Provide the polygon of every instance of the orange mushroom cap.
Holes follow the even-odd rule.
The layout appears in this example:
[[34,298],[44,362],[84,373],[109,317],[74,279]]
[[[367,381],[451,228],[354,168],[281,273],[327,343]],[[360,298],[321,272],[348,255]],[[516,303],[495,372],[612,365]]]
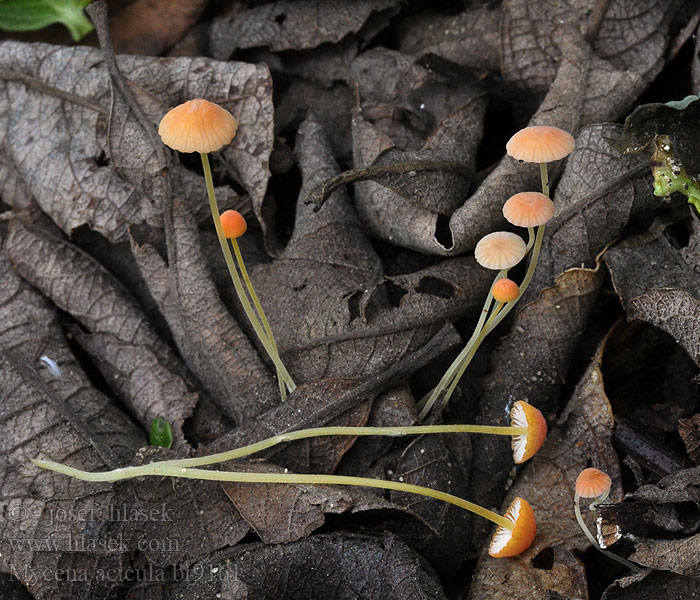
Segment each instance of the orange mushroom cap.
[[545,195],[538,192],[521,192],[510,197],[505,203],[503,207],[503,214],[507,221],[517,226],[524,227],[533,227],[545,224],[553,217],[555,210],[555,204]]
[[511,441],[514,461],[517,465],[526,461],[536,454],[542,445],[547,435],[547,423],[541,412],[536,408],[528,403],[523,401],[516,401],[511,411],[511,425],[517,427],[527,427],[528,431],[526,435],[520,435],[512,436]]
[[516,497],[510,505],[505,514],[505,518],[515,523],[513,530],[502,527],[498,527],[491,540],[489,547],[489,555],[496,558],[510,557],[519,554],[531,546],[536,534],[536,522],[533,509],[527,501],[520,497]]
[[237,121],[229,111],[218,105],[203,99],[195,99],[186,102],[170,110],[160,121],[158,132],[164,144],[176,150],[186,153],[195,152],[204,153],[213,152],[230,143],[237,131]]
[[497,270],[508,269],[520,262],[525,255],[527,250],[525,243],[520,236],[510,232],[494,232],[483,237],[477,244],[474,251],[477,262],[485,268]]
[[226,238],[237,238],[243,235],[247,230],[247,224],[245,219],[242,214],[234,210],[227,210],[219,216],[220,217],[223,233]]
[[492,294],[495,300],[506,303],[517,299],[519,295],[519,287],[517,283],[510,279],[506,278],[502,278],[495,282],[492,287]]
[[586,468],[581,472],[577,478],[575,486],[576,494],[583,498],[596,498],[608,493],[612,484],[611,478],[604,472],[596,468]]
[[573,151],[575,144],[574,138],[567,132],[556,127],[546,126],[531,126],[521,130],[512,136],[506,145],[507,154],[514,158],[525,162],[544,163],[550,162],[564,158]]

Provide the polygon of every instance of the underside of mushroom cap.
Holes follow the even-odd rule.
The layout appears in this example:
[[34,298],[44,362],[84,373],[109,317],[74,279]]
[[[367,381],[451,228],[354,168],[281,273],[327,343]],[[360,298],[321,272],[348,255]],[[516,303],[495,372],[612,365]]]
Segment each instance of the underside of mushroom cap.
[[516,497],[510,505],[504,516],[515,524],[513,530],[505,527],[498,527],[491,540],[489,547],[489,555],[496,558],[512,557],[528,549],[536,536],[536,522],[533,509],[527,501],[520,497]]
[[518,427],[527,427],[527,434],[512,436],[511,441],[514,463],[519,464],[526,461],[536,454],[542,445],[547,435],[547,423],[541,412],[536,408],[528,403],[523,401],[516,401],[511,411],[511,426]]

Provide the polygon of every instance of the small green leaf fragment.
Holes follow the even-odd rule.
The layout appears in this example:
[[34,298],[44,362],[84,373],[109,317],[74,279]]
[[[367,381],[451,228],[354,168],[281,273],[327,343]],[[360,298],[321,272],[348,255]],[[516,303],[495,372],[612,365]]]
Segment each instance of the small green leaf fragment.
[[171,448],[173,440],[171,426],[166,420],[161,417],[158,417],[152,421],[149,436],[149,441],[150,445]]
[[83,10],[92,0],[0,0],[0,29],[11,31],[31,31],[43,28],[55,23],[61,23],[67,27],[74,41],[78,41],[93,29]]
[[665,197],[674,192],[679,192],[685,195],[690,203],[700,212],[700,182],[694,177],[688,174],[682,163],[674,156],[669,136],[661,135],[653,139],[654,151],[650,162],[652,166],[654,194],[659,197]]

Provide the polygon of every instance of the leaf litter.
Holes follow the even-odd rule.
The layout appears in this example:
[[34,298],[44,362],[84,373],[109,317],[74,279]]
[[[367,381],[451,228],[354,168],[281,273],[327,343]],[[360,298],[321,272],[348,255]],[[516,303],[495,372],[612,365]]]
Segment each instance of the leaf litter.
[[[337,15],[338,3],[280,2],[255,6],[212,22],[209,8],[195,28],[209,28],[213,53],[229,63],[197,56],[173,59],[119,56],[119,71],[95,49],[1,42],[0,186],[3,214],[0,293],[3,429],[16,443],[5,448],[3,507],[32,505],[31,522],[4,521],[4,539],[25,537],[123,541],[115,552],[45,552],[28,546],[3,551],[3,571],[18,563],[31,567],[20,579],[36,598],[86,594],[98,598],[127,593],[133,598],[300,596],[312,588],[327,597],[442,597],[442,585],[480,598],[481,591],[522,597],[510,587],[519,575],[534,583],[529,596],[587,597],[590,589],[578,552],[588,545],[572,524],[571,481],[588,460],[605,466],[615,482],[613,500],[621,500],[620,476],[610,442],[613,411],[604,394],[599,352],[574,391],[565,382],[580,343],[585,345],[607,284],[596,255],[632,231],[657,231],[609,248],[604,257],[627,314],[668,331],[695,360],[697,225],[675,212],[675,223],[649,191],[643,159],[618,156],[606,143],[620,128],[606,123],[622,117],[674,53],[668,47],[684,2],[558,4],[551,13],[511,0],[496,7],[459,7],[452,16],[411,11],[394,2],[362,2]],[[489,346],[492,369],[463,384],[478,420],[500,422],[510,399],[531,399],[556,426],[542,454],[518,473],[511,471],[507,447],[483,438],[331,439],[298,442],[260,456],[244,468],[357,474],[408,480],[498,507],[509,482],[535,505],[541,532],[529,554],[511,561],[480,560],[472,583],[461,565],[480,550],[486,527],[453,507],[399,495],[309,486],[232,486],[152,479],[113,486],[88,485],[34,470],[26,459],[39,455],[94,470],[226,449],[285,431],[324,424],[410,424],[416,419],[408,376],[457,344],[454,330],[440,328],[448,320],[467,330],[491,282],[467,255],[480,236],[502,226],[499,199],[537,186],[537,170],[505,157],[478,174],[478,151],[494,143],[481,137],[502,106],[516,107],[507,122],[559,125],[578,136],[575,153],[552,171],[558,208],[528,300],[502,329],[503,342]],[[210,234],[201,178],[187,158],[172,158],[154,139],[155,126],[167,107],[200,95],[226,105],[240,121],[239,136],[213,159],[220,205],[250,206],[264,233],[244,242],[258,258],[251,274],[299,387],[283,405],[278,402],[272,371],[220,277],[212,281]],[[656,588],[685,590],[696,563],[696,533],[686,530],[682,537],[639,537],[635,560],[686,575],[657,572],[610,585],[602,597],[652,597]],[[132,252],[150,297],[137,290],[154,323],[116,278],[90,256],[90,237]],[[106,518],[56,525],[47,520],[57,510],[94,509],[98,505],[174,512],[173,521],[124,522]],[[163,408],[170,411],[180,445],[173,451],[142,447],[150,418]],[[93,574],[107,566],[160,569],[165,578],[137,583],[99,581]],[[200,3],[169,32],[155,26],[148,52],[161,52],[192,31]],[[65,563],[92,573],[81,581],[43,581],[30,574]],[[344,168],[352,169],[318,211],[303,202]],[[299,172],[301,188],[296,199],[267,184]],[[177,547],[140,547],[138,541],[167,539]],[[666,504],[694,501],[682,486]],[[251,531],[266,543],[237,545]],[[151,380],[148,386],[132,378],[141,368]],[[494,580],[505,580],[507,592],[492,592]],[[293,233],[287,242],[278,232],[281,224]],[[535,478],[549,473],[551,486]],[[44,220],[47,215],[69,240]]]

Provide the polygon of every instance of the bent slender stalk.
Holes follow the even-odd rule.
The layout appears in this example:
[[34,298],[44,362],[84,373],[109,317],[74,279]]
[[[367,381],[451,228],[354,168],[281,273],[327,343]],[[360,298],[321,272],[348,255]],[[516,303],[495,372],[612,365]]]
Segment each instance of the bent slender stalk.
[[602,553],[611,558],[619,563],[624,565],[637,573],[642,573],[644,570],[637,565],[620,556],[613,553],[602,548],[597,541],[588,528],[583,519],[580,511],[579,500],[579,495],[575,493],[574,500],[574,511],[579,525],[583,532],[594,547]]
[[[275,354],[279,357],[279,352],[268,320],[253,286],[244,263],[240,248],[236,238],[231,238],[231,244],[233,247],[235,256],[244,281],[260,321],[274,350]],[[278,370],[278,380],[281,398],[284,401],[286,397],[288,382],[284,381]],[[295,387],[292,387],[288,390],[291,392]]]
[[232,254],[222,229],[218,205],[215,195],[210,165],[207,153],[200,153],[204,172],[209,201],[217,235],[231,278],[244,310],[254,330],[277,369],[278,376],[291,392],[296,387],[291,377],[255,314],[245,292],[238,272],[234,264]]
[[[463,349],[448,368],[435,388],[420,401],[416,407],[419,412],[418,417],[418,422],[423,421],[440,397],[440,394],[450,386],[456,374],[465,360],[469,360],[468,356],[472,348],[477,342],[490,311],[493,298],[491,290],[493,287],[493,283],[482,308],[480,316],[473,333]],[[495,276],[494,283],[507,275],[507,270],[502,270]],[[446,402],[443,400],[440,404],[443,408]]]
[[[442,434],[447,433],[476,433],[508,436],[527,435],[528,427],[502,426],[485,426],[469,424],[453,424],[449,425],[434,425],[395,427],[345,427],[341,426],[309,428],[281,434],[238,448],[206,456],[160,461],[149,463],[148,468],[152,465],[166,465],[184,467],[194,467],[211,465],[242,458],[267,449],[282,443],[318,437],[331,436],[384,436],[399,437],[409,435]],[[143,475],[143,466],[119,468],[114,471],[134,477]]]
[[139,476],[175,477],[204,480],[251,483],[305,484],[326,485],[343,485],[384,489],[416,494],[446,502],[472,512],[510,530],[514,529],[514,522],[494,512],[456,496],[421,486],[399,482],[351,476],[312,474],[255,473],[194,469],[154,463],[140,467],[141,471],[139,475],[126,474],[118,470],[100,473],[87,472],[50,461],[31,460],[36,466],[68,475],[81,480],[93,482],[112,482]]

